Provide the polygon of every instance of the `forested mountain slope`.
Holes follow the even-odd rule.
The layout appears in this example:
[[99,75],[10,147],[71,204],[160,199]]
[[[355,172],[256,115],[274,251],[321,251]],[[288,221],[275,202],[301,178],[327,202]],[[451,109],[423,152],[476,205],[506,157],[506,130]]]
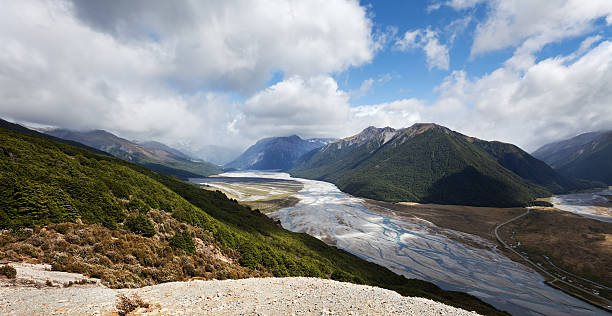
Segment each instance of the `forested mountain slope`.
[[486,142],[469,137],[435,124],[416,124],[411,127],[403,129],[369,127],[357,135],[337,141],[304,156],[297,162],[292,174],[296,176],[333,182],[342,190],[358,196],[389,201],[414,201],[430,203],[504,207],[526,205],[536,197],[551,194],[545,187],[555,191],[567,190],[568,181],[513,145],[509,150],[507,144]]
[[563,174],[573,177],[589,180],[602,182],[608,185],[612,185],[612,131],[603,131],[582,134],[566,140],[545,145],[534,152],[533,155],[545,161],[556,170]]

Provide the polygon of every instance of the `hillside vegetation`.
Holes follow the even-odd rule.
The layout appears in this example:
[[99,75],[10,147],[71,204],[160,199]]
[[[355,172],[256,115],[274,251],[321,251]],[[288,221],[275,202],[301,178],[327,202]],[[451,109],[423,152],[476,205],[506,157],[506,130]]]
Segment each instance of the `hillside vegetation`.
[[[337,185],[341,190],[358,196],[387,201],[413,201],[430,203],[509,207],[529,204],[535,197],[551,194],[544,187],[522,177],[501,165],[495,157],[479,146],[472,139],[441,126],[433,124],[416,124],[410,128],[399,130],[389,128],[379,129],[372,127],[355,136],[335,142],[303,156],[292,171],[293,176],[329,181]],[[552,182],[553,186],[561,186]]]
[[0,129],[0,228],[12,231],[0,235],[0,258],[48,262],[58,269],[97,276],[112,287],[137,286],[198,276],[204,278],[236,278],[250,276],[311,276],[374,285],[395,290],[404,295],[421,296],[485,314],[502,314],[491,306],[467,294],[442,290],[428,282],[401,277],[384,268],[332,247],[308,235],[289,232],[279,227],[267,217],[226,198],[222,193],[203,190],[174,178],[158,174],[142,167],[116,158],[92,153],[86,150],[37,136]]

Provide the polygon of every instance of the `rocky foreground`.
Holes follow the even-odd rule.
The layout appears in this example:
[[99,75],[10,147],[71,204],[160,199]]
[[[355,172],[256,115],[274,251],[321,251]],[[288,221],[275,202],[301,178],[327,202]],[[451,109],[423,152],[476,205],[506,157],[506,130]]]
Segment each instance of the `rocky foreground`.
[[17,270],[16,280],[0,279],[0,315],[110,315],[117,314],[117,297],[121,294],[131,297],[136,293],[149,307],[136,309],[135,315],[193,315],[197,314],[232,315],[423,315],[478,315],[473,312],[469,312],[426,299],[411,297],[404,297],[395,292],[379,288],[314,278],[270,278],[212,281],[197,280],[167,283],[135,289],[114,290],[103,286],[96,279],[88,279],[78,274],[50,271],[48,266],[12,263]]

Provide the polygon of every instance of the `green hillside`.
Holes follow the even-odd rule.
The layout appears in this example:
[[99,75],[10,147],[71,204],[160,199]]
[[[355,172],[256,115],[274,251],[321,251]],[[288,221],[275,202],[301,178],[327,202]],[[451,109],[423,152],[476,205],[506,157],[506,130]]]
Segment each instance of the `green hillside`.
[[433,124],[417,124],[411,128],[400,130],[370,128],[358,135],[329,145],[302,158],[292,172],[294,176],[323,180],[333,182],[342,190],[358,196],[387,201],[414,201],[430,203],[509,207],[527,205],[537,196],[549,194],[543,187],[530,183],[498,163],[496,159],[462,135]]
[[442,290],[428,282],[401,277],[384,268],[332,247],[308,235],[289,232],[265,216],[240,205],[219,192],[212,192],[116,158],[92,153],[86,150],[33,135],[0,129],[0,229],[11,229],[0,236],[0,258],[40,261],[52,264],[55,269],[83,273],[100,278],[112,287],[137,286],[192,277],[215,278],[235,278],[253,276],[312,276],[374,285],[395,290],[404,295],[422,296],[484,314],[502,314],[491,306],[467,294]]

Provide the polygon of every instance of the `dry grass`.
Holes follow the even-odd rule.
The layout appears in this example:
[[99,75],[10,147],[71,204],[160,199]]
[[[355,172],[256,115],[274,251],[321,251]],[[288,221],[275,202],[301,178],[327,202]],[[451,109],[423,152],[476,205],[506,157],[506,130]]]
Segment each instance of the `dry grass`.
[[139,308],[148,308],[150,304],[144,302],[142,298],[137,294],[133,294],[130,298],[123,294],[119,294],[117,298],[116,307],[117,311],[120,316],[125,316]]
[[[519,250],[528,253],[532,259],[545,263],[545,259],[540,256],[547,255],[554,264],[570,272],[605,285],[612,287],[612,223],[606,223],[550,208],[541,208],[533,211],[528,215],[508,224],[500,230],[505,241],[521,242]],[[511,235],[515,232],[514,239]]]
[[[239,257],[237,251],[219,247],[208,232],[191,226],[180,223],[161,212],[152,211],[149,215],[156,223],[158,233],[153,237],[147,238],[122,230],[110,230],[102,226],[67,223],[49,225],[43,228],[0,234],[0,257],[13,261],[51,264],[54,270],[81,273],[90,277],[100,278],[105,285],[113,288],[138,287],[165,282],[185,280],[194,277],[209,279],[231,279],[262,276],[270,276],[268,272],[256,271],[238,265]],[[169,244],[170,237],[182,230],[189,231],[193,237],[197,252],[191,255],[180,249],[173,249]]]
[[282,208],[291,207],[295,205],[299,202],[299,199],[291,196],[282,198],[266,200],[261,200],[250,202],[241,202],[239,203],[250,207],[254,210],[257,209],[261,212],[265,214],[274,212]]
[[9,265],[2,265],[4,266],[0,267],[0,275],[4,275],[5,276],[9,279],[14,279],[16,276],[16,269],[13,267]]

